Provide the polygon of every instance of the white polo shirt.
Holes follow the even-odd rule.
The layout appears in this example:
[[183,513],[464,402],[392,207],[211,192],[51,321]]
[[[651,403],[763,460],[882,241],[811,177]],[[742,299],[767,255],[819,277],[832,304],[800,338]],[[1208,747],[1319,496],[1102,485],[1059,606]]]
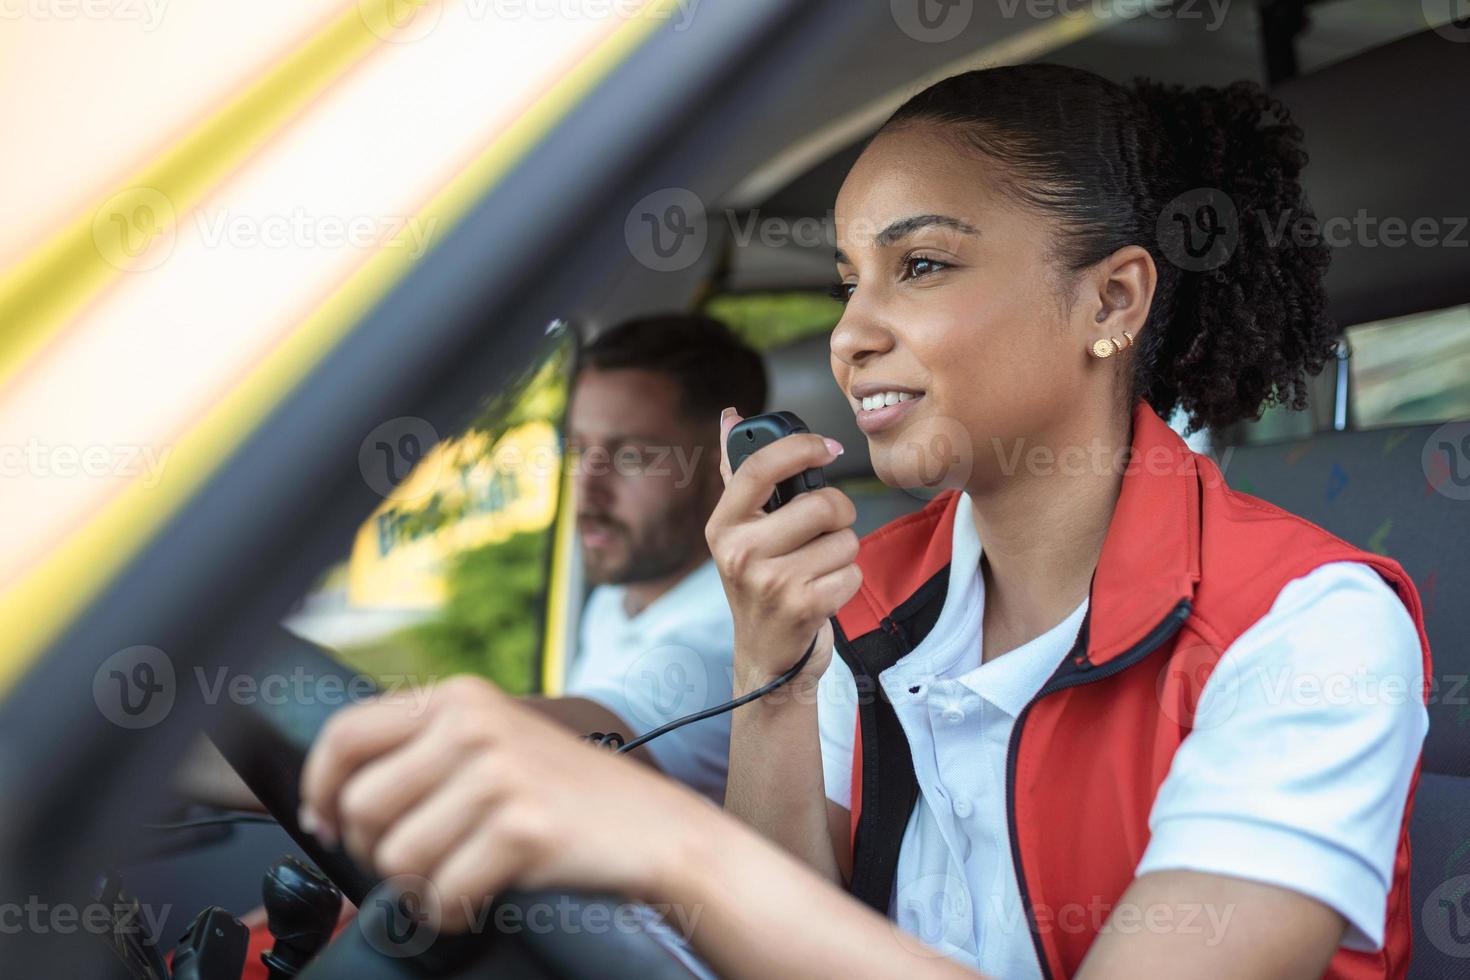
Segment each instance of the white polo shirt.
[[[1420,646],[1412,619],[1391,588],[1366,564],[1338,561],[1286,584],[1269,612],[1225,651],[1202,691],[1193,729],[1178,749],[1149,816],[1150,839],[1136,873],[1182,868],[1255,880],[1301,892],[1337,910],[1349,924],[1343,946],[1374,950],[1383,944],[1387,898],[1408,785],[1427,727]],[[984,587],[971,502],[966,495],[957,507],[949,588],[937,625],[916,648],[879,676],[907,737],[921,794],[902,841],[890,914],[904,929],[945,955],[1004,980],[1041,975],[1012,865],[1005,805],[1006,753],[1015,719],[1067,655],[1085,616],[1086,600],[1055,627],[1013,651],[980,664]],[[820,683],[819,718],[827,797],[849,810],[857,693],[850,669],[836,656]],[[1224,933],[1224,911],[1195,921],[1207,939]]]
[[[566,694],[595,700],[613,712],[629,726],[622,734],[631,739],[675,719],[730,700],[733,680],[733,620],[714,562],[707,561],[632,618],[624,612],[624,587],[600,586],[592,591],[582,616],[579,647],[569,674]],[[730,717],[728,713],[688,725],[653,740],[646,747],[662,771],[720,804],[723,800],[728,767]]]

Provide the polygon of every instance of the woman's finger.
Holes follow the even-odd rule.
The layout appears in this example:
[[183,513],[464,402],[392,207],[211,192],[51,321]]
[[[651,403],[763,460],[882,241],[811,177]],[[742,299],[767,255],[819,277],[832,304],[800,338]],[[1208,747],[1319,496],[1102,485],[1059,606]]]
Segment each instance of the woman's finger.
[[725,485],[728,486],[732,475],[728,453],[728,436],[734,426],[743,420],[734,407],[730,407],[723,410],[720,417],[719,430],[720,471]]
[[777,483],[810,469],[829,465],[843,450],[837,441],[806,432],[779,439],[748,457],[731,477],[714,514],[722,523],[735,523],[761,514]]
[[475,903],[489,901],[491,896],[511,885],[526,871],[531,854],[519,835],[507,830],[499,807],[492,807],[489,813],[482,813],[480,826],[454,848],[430,876],[442,904],[441,926],[446,933],[459,933],[474,925],[470,917],[476,913]]
[[849,527],[855,519],[855,508],[845,494],[834,486],[798,495],[795,499],[771,514],[733,529],[731,534],[738,550],[743,550],[753,559],[782,557],[791,553],[824,534]]
[[485,815],[485,807],[495,798],[498,787],[482,765],[451,779],[444,785],[411,808],[392,824],[375,844],[370,863],[380,874],[389,877],[400,874],[428,875],[445,861],[461,844],[472,836]]
[[308,754],[301,777],[302,829],[319,837],[326,843],[334,843],[339,822],[337,807],[340,789],[362,766],[399,746],[416,733],[423,721],[398,702],[376,701],[343,709],[329,720]]
[[[801,570],[801,581],[810,582],[855,562],[859,548],[858,537],[850,528],[823,534],[790,554],[788,560]],[[835,613],[835,607],[827,612]]]
[[807,585],[808,595],[812,604],[820,608],[833,610],[832,616],[844,606],[857,594],[862,582],[861,568],[855,563],[849,563],[812,580]]
[[460,763],[451,743],[440,736],[432,725],[403,747],[375,759],[361,767],[341,788],[338,803],[338,817],[344,843],[352,854],[365,862],[370,860],[382,836],[438,786],[453,776]]

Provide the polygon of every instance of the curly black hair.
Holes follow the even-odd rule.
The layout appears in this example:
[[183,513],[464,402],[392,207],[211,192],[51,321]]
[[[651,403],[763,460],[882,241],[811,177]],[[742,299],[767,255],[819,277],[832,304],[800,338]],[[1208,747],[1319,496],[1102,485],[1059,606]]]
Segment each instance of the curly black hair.
[[1333,355],[1338,331],[1327,314],[1323,280],[1331,255],[1319,236],[1292,236],[1289,231],[1315,219],[1298,180],[1307,158],[1286,108],[1254,83],[1238,82],[1223,88],[1169,86],[1142,79],[1126,87],[1083,70],[1047,63],[975,70],[943,80],[910,99],[887,122],[885,130],[920,121],[952,127],[969,145],[999,163],[998,185],[1020,202],[1057,218],[1062,228],[1053,251],[1062,268],[1075,274],[1129,244],[1147,248],[1158,270],[1158,282],[1146,324],[1133,351],[1131,380],[1120,389],[1130,405],[1141,396],[1166,420],[1178,406],[1189,415],[1189,429],[1222,428],[1243,419],[1256,419],[1271,403],[1304,409],[1309,381]]

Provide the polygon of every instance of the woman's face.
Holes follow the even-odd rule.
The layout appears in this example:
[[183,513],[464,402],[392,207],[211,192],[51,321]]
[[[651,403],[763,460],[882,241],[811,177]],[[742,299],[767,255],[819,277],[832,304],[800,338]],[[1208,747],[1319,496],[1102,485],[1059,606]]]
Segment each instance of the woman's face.
[[848,305],[831,338],[833,372],[868,438],[875,471],[889,486],[983,488],[1006,475],[1033,445],[1045,443],[1067,416],[1075,416],[1080,400],[1098,398],[1096,372],[1087,372],[1088,319],[1095,334],[1098,306],[1072,301],[1086,293],[1066,281],[1048,253],[1055,223],[1003,197],[993,186],[994,164],[932,125],[918,124],[883,133],[865,150],[845,181],[836,203],[837,264]]

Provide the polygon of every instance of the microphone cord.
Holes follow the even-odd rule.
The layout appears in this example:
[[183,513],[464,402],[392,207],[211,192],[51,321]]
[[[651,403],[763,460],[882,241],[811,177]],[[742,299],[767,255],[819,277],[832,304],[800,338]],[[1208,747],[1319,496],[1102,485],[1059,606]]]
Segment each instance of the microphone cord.
[[693,723],[731,711],[760,698],[790,682],[802,671],[813,655],[820,633],[816,634],[799,660],[783,674],[759,688],[719,705],[678,718],[628,742],[620,733],[592,733],[585,738],[594,744],[611,748],[618,754],[627,753],[663,735]]

